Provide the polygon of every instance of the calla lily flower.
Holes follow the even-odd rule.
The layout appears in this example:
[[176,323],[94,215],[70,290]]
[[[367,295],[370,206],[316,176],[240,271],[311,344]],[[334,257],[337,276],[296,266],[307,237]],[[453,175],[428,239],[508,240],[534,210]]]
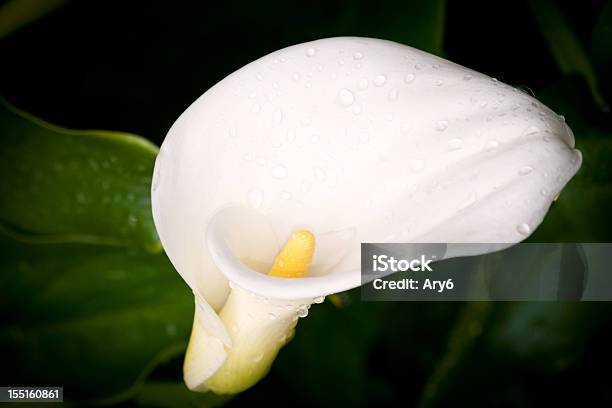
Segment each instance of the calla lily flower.
[[553,200],[581,165],[581,153],[574,149],[574,137],[564,119],[524,92],[482,74],[408,46],[376,39],[346,37],[326,39],[288,47],[256,60],[228,76],[196,100],[171,127],[157,158],[152,189],[153,217],[163,245],[174,266],[194,292],[196,305],[193,329],[184,365],[184,380],[191,390],[237,393],[253,385],[266,374],[280,348],[292,337],[298,318],[306,316],[311,304],[323,301],[324,296],[360,286],[360,242],[474,242],[512,245],[526,238],[540,224]]

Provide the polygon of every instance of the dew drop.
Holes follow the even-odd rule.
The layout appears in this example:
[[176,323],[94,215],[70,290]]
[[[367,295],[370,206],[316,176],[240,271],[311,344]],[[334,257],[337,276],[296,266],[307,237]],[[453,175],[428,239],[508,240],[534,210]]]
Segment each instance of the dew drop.
[[415,78],[415,74],[411,73],[409,73],[405,75],[404,80],[405,83],[409,83],[413,82]]
[[355,104],[352,109],[353,113],[357,115],[361,113],[362,112],[362,108],[359,104]]
[[281,110],[279,109],[280,110],[276,110],[273,116],[274,122],[278,124],[279,124],[282,122],[283,118],[283,114]]
[[315,304],[319,304],[323,303],[324,299],[325,301],[325,296],[319,296],[321,297],[317,297],[313,299],[313,301]]
[[253,104],[251,110],[254,113],[259,113],[261,109],[261,106],[258,104]]
[[344,88],[339,91],[337,99],[338,99],[339,104],[345,107],[347,107],[353,104],[355,100],[355,98],[353,92],[349,90]]
[[390,101],[394,101],[398,99],[399,93],[399,92],[398,88],[393,88],[389,91],[388,98]]
[[463,79],[466,81],[468,81],[472,79],[474,77],[470,74],[467,74],[463,76]]
[[436,130],[441,131],[443,131],[447,129],[448,125],[448,121],[444,120],[439,120],[441,121],[438,121],[436,126]]
[[282,191],[281,193],[281,197],[285,200],[287,200],[291,199],[292,195],[290,192],[286,191]]
[[300,307],[297,312],[297,315],[301,318],[305,318],[308,314],[309,312],[307,307]]
[[369,84],[369,83],[368,79],[364,78],[362,78],[358,81],[358,85],[359,89],[364,90],[368,88]]
[[531,231],[531,230],[530,226],[526,223],[522,223],[517,226],[517,231],[521,234],[525,236],[529,235]]
[[461,149],[463,146],[463,140],[459,138],[454,138],[450,140],[449,140],[447,144],[448,146],[448,150],[453,151],[455,151]]
[[376,76],[373,81],[375,86],[383,86],[386,82],[386,76],[381,74]]
[[442,86],[443,84],[443,80],[437,80],[435,83],[436,86]]
[[271,320],[275,320],[277,317],[278,316],[274,313],[268,313],[268,318]]
[[264,157],[260,157],[256,159],[256,163],[261,166],[263,166],[267,164],[267,159],[263,158]]
[[311,143],[316,144],[318,144],[320,140],[319,136],[315,135],[314,134],[311,138]]
[[313,57],[317,54],[317,50],[314,48],[311,47],[306,50],[306,56],[309,57]]
[[294,74],[293,72],[292,79],[297,82],[300,78],[300,74],[296,72]]
[[315,178],[320,181],[321,181],[325,180],[327,176],[325,170],[324,170],[321,168],[317,167],[314,172]]
[[353,58],[356,60],[361,60],[363,57],[363,53],[361,52],[356,52],[353,54]]
[[280,165],[275,165],[272,170],[272,173],[273,177],[278,179],[282,179],[286,178],[288,174],[287,170],[284,166]]
[[364,144],[369,142],[370,138],[369,134],[367,132],[363,132],[359,135],[359,139],[361,143],[365,143]]
[[522,175],[527,175],[531,173],[533,169],[531,166],[524,166],[519,169],[519,174]]
[[525,130],[524,135],[527,136],[532,135],[540,132],[540,130],[538,127],[534,126],[530,126]]

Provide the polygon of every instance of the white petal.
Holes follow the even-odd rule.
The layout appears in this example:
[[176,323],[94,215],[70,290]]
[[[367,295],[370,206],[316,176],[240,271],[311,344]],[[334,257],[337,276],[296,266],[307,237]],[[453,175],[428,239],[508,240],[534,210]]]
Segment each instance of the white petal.
[[[360,38],[332,38],[289,47],[257,60],[230,75],[198,99],[175,123],[165,141],[157,163],[153,203],[155,222],[168,255],[186,281],[218,311],[228,294],[226,275],[253,292],[286,298],[325,294],[359,285],[359,242],[412,241],[483,242],[518,243],[537,228],[555,196],[580,166],[581,158],[573,148],[572,132],[559,117],[532,97],[491,78],[407,46],[380,40]],[[348,249],[340,245],[331,269],[321,268],[303,283],[270,278],[235,265],[220,272],[217,267],[232,257],[214,263],[204,238],[213,215],[229,205],[251,207],[267,220],[266,234],[275,238],[260,239],[256,232],[243,235],[243,240],[273,248],[297,227],[306,225],[317,237],[337,231],[355,231]],[[355,52],[362,56],[358,63],[351,60]],[[244,253],[233,253],[233,258],[244,259]],[[328,249],[325,259],[337,252]]]

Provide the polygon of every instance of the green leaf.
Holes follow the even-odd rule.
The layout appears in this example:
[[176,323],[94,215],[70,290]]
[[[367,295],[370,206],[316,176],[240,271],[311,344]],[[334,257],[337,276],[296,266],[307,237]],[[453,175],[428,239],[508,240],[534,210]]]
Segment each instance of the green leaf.
[[210,392],[204,393],[198,393],[188,390],[183,383],[166,381],[158,381],[154,382],[148,382],[143,385],[136,397],[135,401],[139,406],[153,408],[191,407],[208,408],[212,408],[221,406],[234,397],[231,395],[217,395]]
[[578,38],[573,31],[570,24],[553,0],[530,0],[529,5],[541,31],[562,73],[566,75],[582,74],[588,83],[591,94],[594,99],[600,107],[606,108],[607,106],[598,88],[598,80],[587,53]]
[[100,131],[74,131],[51,125],[19,111],[0,99],[0,180],[0,223],[17,235],[39,242],[84,242],[125,246],[141,246],[153,251],[160,251],[161,247],[151,218],[150,193],[151,179],[157,148],[145,140],[136,136],[116,132]]
[[63,386],[68,401],[115,401],[131,397],[148,374],[157,364],[184,352],[191,326],[193,313],[193,296],[160,249],[151,214],[149,192],[153,165],[157,148],[137,136],[101,131],[72,131],[44,123],[3,103],[0,109],[0,208],[0,347],[5,354],[0,372],[0,383],[18,385],[40,384]]
[[0,375],[0,384],[50,384],[64,387],[66,399],[115,399],[128,396],[135,386],[157,364],[184,351],[192,323],[193,299],[189,290],[163,254],[153,255],[137,250],[81,244],[24,244],[2,236],[0,244],[0,347],[5,354]]

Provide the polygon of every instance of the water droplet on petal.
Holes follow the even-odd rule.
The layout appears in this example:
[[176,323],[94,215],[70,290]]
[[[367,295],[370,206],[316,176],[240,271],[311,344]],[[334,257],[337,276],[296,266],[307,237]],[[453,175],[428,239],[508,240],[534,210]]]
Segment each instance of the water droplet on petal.
[[286,178],[288,174],[287,170],[284,166],[280,165],[275,165],[272,170],[272,174],[274,178],[281,179]]
[[359,89],[364,90],[368,88],[369,84],[369,83],[368,79],[364,78],[362,78],[358,81],[358,85]]
[[297,315],[301,318],[305,318],[308,314],[309,312],[307,307],[300,307],[297,312]]
[[362,108],[359,104],[355,104],[352,109],[353,113],[357,115],[361,113],[362,112]]
[[256,104],[252,105],[251,111],[254,113],[259,113],[261,109],[261,106],[259,104]]
[[439,120],[441,121],[438,121],[436,126],[436,130],[441,131],[443,131],[447,129],[448,125],[448,121],[444,120]]
[[517,231],[521,234],[526,236],[530,234],[531,230],[530,226],[526,223],[522,223],[517,226]]
[[524,166],[519,169],[519,174],[522,175],[527,175],[531,173],[533,169],[531,166]]
[[309,57],[314,57],[318,51],[314,48],[311,47],[306,50],[306,56]]
[[316,304],[324,303],[322,302],[325,300],[325,296],[319,296],[321,297],[317,297],[313,299],[313,302]]
[[524,135],[527,136],[532,135],[540,132],[540,130],[538,127],[534,126],[530,126],[525,130]]
[[291,143],[294,141],[296,136],[294,131],[288,131],[286,137],[288,142]]
[[472,79],[474,77],[470,74],[465,74],[467,75],[464,75],[463,79],[466,81],[468,81]]
[[413,82],[415,78],[415,74],[411,73],[409,73],[405,75],[404,80],[405,83],[409,83]]
[[321,168],[317,167],[314,172],[315,178],[320,181],[321,181],[325,180],[327,175],[326,174],[325,170],[324,170]]
[[287,191],[283,191],[282,193],[281,191],[281,196],[284,200],[288,200],[292,197],[291,193]]
[[353,58],[356,60],[361,60],[363,57],[363,53],[359,52],[355,52],[353,55]]
[[449,140],[447,144],[450,151],[453,151],[461,149],[463,146],[463,140],[459,138],[454,138],[450,140]]
[[345,107],[352,105],[355,100],[355,98],[353,92],[347,89],[341,89],[338,94],[338,97],[337,97],[339,104]]
[[362,132],[359,137],[360,142],[365,144],[369,142],[370,138],[369,134],[366,132]]
[[381,74],[376,76],[373,81],[376,86],[383,86],[386,82],[386,76]]
[[281,123],[283,119],[283,115],[281,110],[280,109],[275,111],[273,118],[276,123],[279,124]]
[[389,92],[388,98],[390,101],[394,101],[398,99],[399,93],[399,92],[398,88],[392,88]]

